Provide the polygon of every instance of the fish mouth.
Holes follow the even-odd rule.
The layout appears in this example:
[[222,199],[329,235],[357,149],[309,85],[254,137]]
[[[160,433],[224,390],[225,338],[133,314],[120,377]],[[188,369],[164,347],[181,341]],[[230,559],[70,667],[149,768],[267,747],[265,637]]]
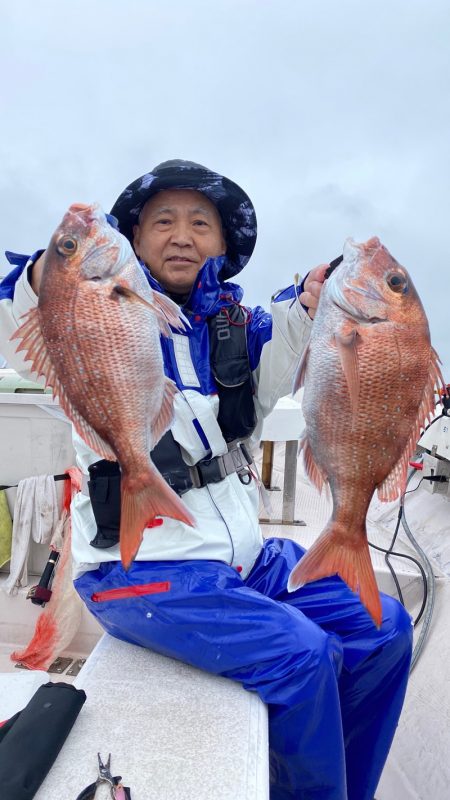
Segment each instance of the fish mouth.
[[105,215],[101,207],[98,203],[87,204],[79,203],[73,203],[69,208],[67,213],[68,215],[77,217],[79,221],[85,225],[89,225],[96,220],[102,220],[103,216],[106,219]]
[[88,211],[89,210],[93,207],[87,204],[78,203],[75,203],[70,206],[69,211],[73,213],[84,212]]

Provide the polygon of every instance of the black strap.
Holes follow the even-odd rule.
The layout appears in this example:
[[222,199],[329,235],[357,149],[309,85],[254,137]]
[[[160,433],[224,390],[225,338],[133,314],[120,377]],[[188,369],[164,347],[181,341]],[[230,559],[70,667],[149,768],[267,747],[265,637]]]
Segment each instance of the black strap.
[[336,258],[330,262],[329,266],[326,271],[324,275],[325,279],[328,279],[332,273],[336,268],[343,260],[343,255],[341,255]]

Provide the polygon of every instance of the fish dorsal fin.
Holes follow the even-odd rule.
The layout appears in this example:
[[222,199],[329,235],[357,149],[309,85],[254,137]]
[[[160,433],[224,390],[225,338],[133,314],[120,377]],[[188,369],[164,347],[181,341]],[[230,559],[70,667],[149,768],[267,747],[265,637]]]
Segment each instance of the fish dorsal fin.
[[102,457],[108,460],[116,460],[116,456],[110,447],[93,429],[77,410],[67,396],[65,390],[55,372],[41,329],[39,309],[35,307],[21,318],[25,321],[12,335],[11,339],[17,339],[19,343],[15,352],[24,351],[24,359],[32,362],[32,371],[39,377],[43,377],[47,386],[52,388],[53,395],[58,398],[61,406],[68,418],[72,421],[77,432],[88,445],[92,449]]
[[153,439],[152,446],[154,447],[159,441],[163,435],[171,425],[173,417],[173,406],[174,398],[178,391],[177,387],[170,378],[165,378],[165,384],[163,398],[159,414],[152,429]]
[[358,351],[358,343],[359,335],[357,330],[353,329],[349,334],[335,334],[335,339],[337,350],[349,393],[352,415],[354,418],[357,413],[359,405],[360,387],[360,381]]
[[44,377],[46,386],[51,387],[56,394],[56,386],[59,382],[49,355],[45,341],[42,333],[39,308],[35,307],[21,317],[23,321],[19,328],[11,335],[11,340],[17,340],[18,344],[16,348],[16,352],[24,351],[24,360],[32,362],[32,371],[39,377]]
[[304,382],[309,353],[309,344],[305,349],[300,359],[294,381],[293,387],[292,394],[294,394],[303,386]]
[[301,450],[303,454],[303,459],[307,476],[320,493],[324,485],[328,485],[326,476],[316,462],[313,455],[309,440],[306,434],[299,440],[299,454]]
[[444,382],[440,367],[440,360],[435,350],[431,348],[430,368],[428,379],[424,387],[420,405],[405,448],[400,458],[382,483],[377,487],[377,493],[380,500],[386,502],[396,500],[405,490],[409,460],[415,451],[421,430],[432,416],[435,409],[435,388],[440,388]]

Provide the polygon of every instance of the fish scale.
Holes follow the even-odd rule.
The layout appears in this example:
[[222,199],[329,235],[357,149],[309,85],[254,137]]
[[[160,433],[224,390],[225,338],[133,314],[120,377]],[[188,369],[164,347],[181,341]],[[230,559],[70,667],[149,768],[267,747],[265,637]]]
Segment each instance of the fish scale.
[[[106,334],[108,338],[108,348],[104,358],[109,368],[86,376],[85,414],[92,422],[93,426],[105,437],[114,438],[114,429],[108,424],[111,419],[130,419],[130,411],[135,418],[146,419],[152,417],[152,409],[161,407],[164,391],[163,380],[153,381],[153,375],[163,372],[162,361],[159,345],[159,332],[156,332],[156,343],[149,333],[151,311],[143,307],[134,310],[133,314],[128,313],[126,308],[114,320],[114,314],[119,309],[112,307],[110,315],[115,324],[108,323]],[[101,292],[97,291],[93,299],[77,297],[77,317],[81,331],[89,325],[89,320],[101,320],[104,313],[111,305],[117,306],[116,301],[109,299],[111,289],[106,285]],[[151,428],[134,425],[129,426],[127,444],[132,443],[134,453],[140,452],[144,457],[155,445]],[[98,351],[96,336],[84,343],[85,360],[95,368]],[[103,422],[98,403],[99,398],[108,418]],[[115,441],[120,462],[122,439]],[[130,409],[130,390],[134,392],[133,404]],[[97,389],[92,393],[92,385],[95,381]]]
[[150,452],[171,424],[176,387],[164,374],[160,335],[171,336],[171,326],[183,332],[189,324],[176,304],[163,295],[153,291],[147,282],[128,241],[108,223],[99,205],[85,206],[77,203],[69,209],[51,240],[46,252],[37,309],[30,311],[13,337],[19,340],[18,350],[23,350],[38,377],[42,375],[53,391],[78,433],[100,458],[119,461],[121,471],[121,505],[120,548],[122,563],[128,568],[140,545],[145,527],[156,516],[169,516],[194,526],[194,519],[184,504],[157,471],[150,459]]
[[319,538],[290,574],[288,589],[293,591],[305,583],[337,573],[357,592],[378,627],[381,623],[381,605],[368,549],[365,520],[369,504],[376,488],[381,500],[394,500],[404,491],[408,461],[414,451],[420,428],[434,412],[434,389],[442,382],[437,355],[431,346],[427,319],[420,300],[408,273],[374,237],[364,244],[358,245],[350,240],[345,244],[343,261],[324,284],[314,321],[309,347],[299,367],[295,389],[304,384],[303,411],[307,429],[301,443],[307,474],[320,490],[325,482],[330,486],[333,502],[332,516]]

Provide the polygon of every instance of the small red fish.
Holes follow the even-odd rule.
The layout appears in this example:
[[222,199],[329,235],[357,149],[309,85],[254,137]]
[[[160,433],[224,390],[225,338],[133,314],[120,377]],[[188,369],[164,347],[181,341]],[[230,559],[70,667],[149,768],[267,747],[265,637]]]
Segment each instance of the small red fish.
[[164,374],[159,334],[170,335],[170,325],[182,331],[188,324],[178,306],[165,296],[152,291],[127,240],[109,225],[100,206],[71,205],[46,250],[38,307],[27,314],[22,325],[14,335],[37,375],[44,376],[79,435],[102,458],[119,461],[121,469],[121,506],[120,547],[122,563],[128,568],[140,545],[147,522],[158,516],[169,516],[194,526],[193,516],[152,464],[149,453],[171,424],[176,387]]
[[291,572],[287,589],[293,591],[306,583],[337,573],[361,599],[377,626],[381,625],[381,603],[367,543],[366,514],[375,489],[382,501],[394,501],[405,489],[408,465],[422,427],[435,409],[435,387],[443,385],[438,356],[431,346],[427,318],[409,274],[390,254],[376,237],[360,245],[348,240],[345,246],[343,263],[333,272],[323,286],[308,348],[300,364],[295,383],[295,391],[304,385],[303,410],[307,429],[300,444],[307,474],[320,491],[328,481],[333,499],[333,515],[319,538]]

